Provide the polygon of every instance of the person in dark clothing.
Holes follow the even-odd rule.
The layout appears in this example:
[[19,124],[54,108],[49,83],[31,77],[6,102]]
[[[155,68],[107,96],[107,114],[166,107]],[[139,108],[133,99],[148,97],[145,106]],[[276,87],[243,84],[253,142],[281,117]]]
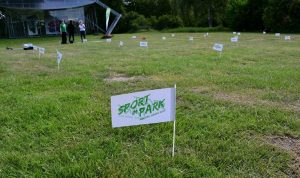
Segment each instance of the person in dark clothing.
[[75,26],[74,27],[73,22],[71,19],[70,22],[67,27],[67,29],[69,36],[69,43],[73,43],[74,42],[74,38]]

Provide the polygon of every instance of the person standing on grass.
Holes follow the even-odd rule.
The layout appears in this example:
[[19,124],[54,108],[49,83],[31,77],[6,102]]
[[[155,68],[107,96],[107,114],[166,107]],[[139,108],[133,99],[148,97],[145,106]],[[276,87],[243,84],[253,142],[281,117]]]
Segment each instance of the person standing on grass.
[[86,35],[85,37],[86,33],[85,25],[82,20],[80,20],[79,23],[79,27],[81,38],[81,42],[83,42],[83,39],[86,39]]
[[67,44],[67,27],[63,19],[60,25],[60,31],[62,39],[61,44]]
[[[73,22],[71,19],[67,27],[67,29],[69,36],[69,43],[73,43],[74,42],[74,38],[75,26],[74,27]],[[72,37],[72,41],[71,39]]]

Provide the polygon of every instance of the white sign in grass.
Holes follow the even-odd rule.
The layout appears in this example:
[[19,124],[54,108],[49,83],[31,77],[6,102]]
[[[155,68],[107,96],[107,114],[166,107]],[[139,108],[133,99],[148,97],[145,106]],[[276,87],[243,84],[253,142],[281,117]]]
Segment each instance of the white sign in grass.
[[162,40],[166,40],[166,37],[162,37]]
[[105,40],[107,41],[105,42],[111,43],[112,41],[112,39],[110,38]]
[[37,51],[38,50],[38,46],[33,46],[34,51]]
[[225,45],[219,43],[215,43],[213,47],[213,50],[220,52],[224,51],[223,50],[223,46]]
[[277,37],[280,37],[280,33],[275,33],[276,38]]
[[291,36],[285,36],[285,40],[291,40]]
[[233,32],[234,35],[238,33],[237,32]]
[[240,36],[242,34],[239,32],[236,34]]
[[231,38],[231,42],[238,42],[238,36],[234,36],[236,37]]
[[264,36],[266,33],[266,31],[263,31]]
[[45,54],[45,48],[38,47],[40,48],[38,48],[39,52],[39,59],[41,56],[41,54]]
[[137,37],[136,36],[132,36],[132,39],[136,39]]
[[175,34],[171,34],[172,37],[175,37]]
[[189,37],[189,41],[193,41],[195,39],[193,37]]
[[62,58],[63,54],[62,56],[62,52],[61,54],[57,49],[57,59],[58,71],[60,69],[60,65]]
[[87,39],[83,39],[83,42],[86,43],[87,41]]
[[114,96],[111,97],[112,128],[119,127],[138,125],[155,123],[175,121],[175,112],[176,101],[175,97],[176,93],[176,88],[166,88],[164,89],[151,90],[133,93]]
[[172,156],[174,156],[175,150],[175,146],[176,114],[176,84],[174,88],[168,88],[152,90],[138,92],[113,96],[111,98],[111,104],[112,126],[113,128],[139,125],[159,123],[165,122],[169,122],[173,121],[173,143]]
[[123,47],[124,46],[124,42],[122,41],[119,42],[119,47]]
[[146,41],[141,41],[140,43],[140,47],[146,47],[147,49],[148,45],[148,42]]

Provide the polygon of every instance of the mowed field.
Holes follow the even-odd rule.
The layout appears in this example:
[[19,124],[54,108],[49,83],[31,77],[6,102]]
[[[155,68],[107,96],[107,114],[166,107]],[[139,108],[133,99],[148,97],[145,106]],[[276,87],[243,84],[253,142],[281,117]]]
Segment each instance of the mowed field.
[[[203,33],[178,33],[173,39],[169,33],[151,33],[127,34],[114,35],[111,43],[107,43],[98,36],[88,36],[88,43],[80,43],[61,45],[58,37],[10,40],[0,39],[0,177],[300,177],[300,35],[292,35],[292,41],[285,41],[283,35],[276,38],[274,34],[242,33],[238,43],[230,43],[231,33],[210,33],[208,38],[203,37]],[[175,86],[177,83],[176,144],[175,158],[171,156],[173,123],[166,123],[118,128],[113,129],[111,125],[110,97],[114,95]],[[21,48],[24,42],[46,48],[46,52],[39,60],[38,52],[19,50],[6,50],[6,47]],[[213,44],[218,42],[225,44],[222,56],[212,49]],[[64,55],[59,70],[57,69],[56,54],[57,49]],[[149,48],[138,47],[142,37],[148,38]],[[124,41],[124,46],[119,48],[119,41]],[[189,36],[193,36],[195,41],[188,41]],[[130,39],[134,34],[138,39]],[[164,35],[167,40],[161,40]]]

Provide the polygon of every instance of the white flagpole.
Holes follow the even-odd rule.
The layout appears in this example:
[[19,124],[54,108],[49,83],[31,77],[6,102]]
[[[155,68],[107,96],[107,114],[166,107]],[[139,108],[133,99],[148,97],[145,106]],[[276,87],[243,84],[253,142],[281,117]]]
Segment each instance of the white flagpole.
[[174,87],[175,89],[175,115],[173,127],[173,146],[172,153],[172,157],[174,157],[175,153],[175,139],[176,133],[175,135],[176,131],[176,83]]

